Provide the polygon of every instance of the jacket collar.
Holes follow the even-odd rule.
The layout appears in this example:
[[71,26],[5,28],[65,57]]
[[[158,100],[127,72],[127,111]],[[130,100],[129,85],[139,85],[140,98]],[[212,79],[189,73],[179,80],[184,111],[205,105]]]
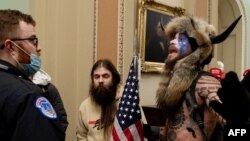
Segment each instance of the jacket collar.
[[29,80],[27,76],[23,75],[17,68],[8,62],[4,61],[5,60],[0,60],[0,71],[2,71],[7,72],[12,74],[23,78]]

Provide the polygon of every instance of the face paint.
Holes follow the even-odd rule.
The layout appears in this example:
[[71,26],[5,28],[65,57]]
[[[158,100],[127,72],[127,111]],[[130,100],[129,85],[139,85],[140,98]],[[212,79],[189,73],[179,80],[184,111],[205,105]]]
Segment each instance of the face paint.
[[188,48],[189,44],[188,39],[185,35],[181,34],[179,34],[178,39],[178,45],[179,51],[181,56],[185,54]]

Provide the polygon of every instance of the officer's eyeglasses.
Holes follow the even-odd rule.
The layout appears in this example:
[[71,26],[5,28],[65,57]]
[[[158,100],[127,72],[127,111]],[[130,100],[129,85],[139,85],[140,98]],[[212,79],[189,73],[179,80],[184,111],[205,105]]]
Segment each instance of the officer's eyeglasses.
[[36,37],[30,37],[28,38],[14,38],[10,40],[14,41],[18,41],[27,40],[31,43],[36,47],[38,46],[38,38]]

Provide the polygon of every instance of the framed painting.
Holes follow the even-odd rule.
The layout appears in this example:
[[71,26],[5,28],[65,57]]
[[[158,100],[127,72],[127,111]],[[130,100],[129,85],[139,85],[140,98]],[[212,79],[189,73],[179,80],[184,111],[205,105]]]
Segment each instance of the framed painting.
[[141,67],[142,72],[161,72],[164,65],[164,62],[168,54],[167,38],[164,33],[163,28],[174,16],[178,16],[184,14],[184,9],[177,7],[172,7],[150,0],[139,0],[138,15],[137,23],[138,29],[139,39],[140,53],[142,68]]

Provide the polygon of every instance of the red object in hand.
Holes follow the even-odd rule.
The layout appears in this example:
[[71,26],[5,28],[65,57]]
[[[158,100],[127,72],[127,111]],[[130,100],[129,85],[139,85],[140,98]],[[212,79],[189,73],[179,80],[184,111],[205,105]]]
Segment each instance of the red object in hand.
[[217,78],[222,79],[223,79],[225,74],[224,73],[220,68],[210,68],[210,70],[209,70],[211,75]]
[[248,69],[244,71],[243,76],[246,76],[250,71],[250,69]]

